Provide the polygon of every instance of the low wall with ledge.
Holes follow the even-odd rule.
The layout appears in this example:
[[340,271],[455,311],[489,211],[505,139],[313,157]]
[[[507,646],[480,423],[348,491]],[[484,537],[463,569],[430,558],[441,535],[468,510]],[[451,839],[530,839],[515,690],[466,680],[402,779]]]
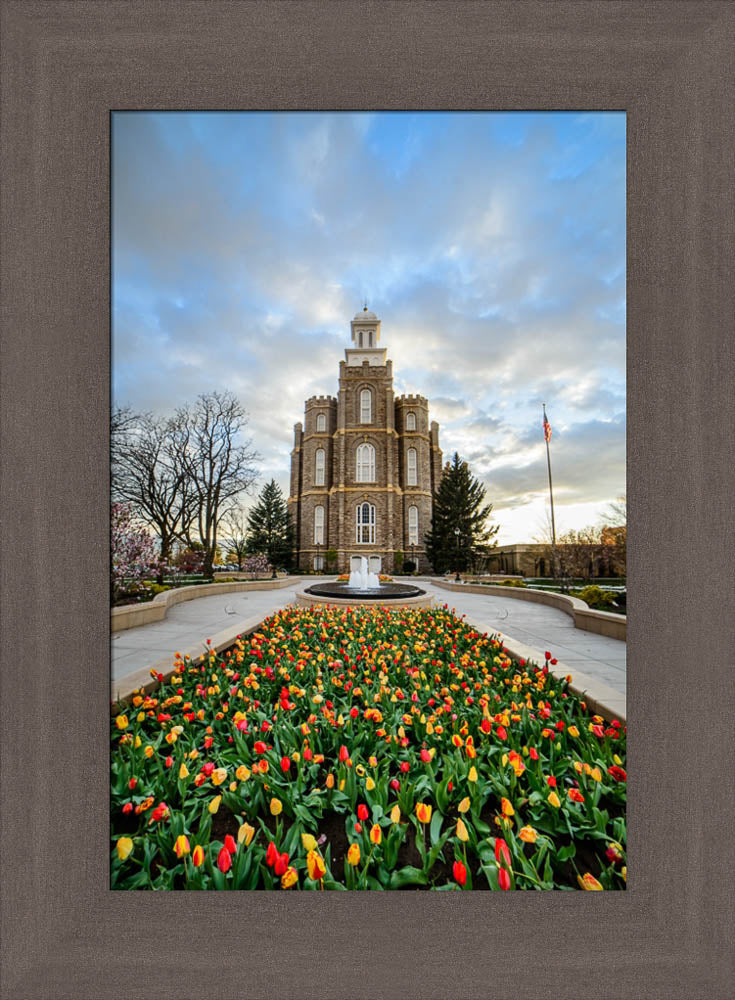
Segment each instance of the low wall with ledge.
[[225,583],[202,584],[176,588],[160,593],[150,602],[120,607],[111,609],[111,629],[114,633],[164,620],[169,608],[177,604],[203,597],[247,591],[280,589],[295,585],[301,581],[301,577],[287,577],[274,580],[244,581]]
[[432,579],[432,583],[439,588],[459,592],[485,594],[552,606],[568,614],[572,617],[577,628],[626,642],[626,617],[617,614],[593,610],[583,601],[572,596],[528,588],[446,582],[439,579]]

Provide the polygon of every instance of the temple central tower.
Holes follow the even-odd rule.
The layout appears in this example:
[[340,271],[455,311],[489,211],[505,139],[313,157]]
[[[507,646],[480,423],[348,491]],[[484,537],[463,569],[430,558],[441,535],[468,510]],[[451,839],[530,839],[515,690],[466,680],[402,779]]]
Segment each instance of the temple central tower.
[[380,344],[381,320],[366,307],[351,320],[352,347],[345,349],[345,360],[339,363],[339,396],[314,396],[306,401],[304,424],[297,423],[291,461],[291,480],[289,506],[297,541],[297,563],[302,570],[326,568],[326,551],[336,550],[338,572],[350,572],[352,557],[367,556],[372,571],[395,572],[397,551],[402,553],[403,561],[414,560],[422,573],[430,568],[425,555],[424,537],[431,524],[433,497],[443,470],[437,422],[429,423],[428,400],[417,395],[394,398],[392,364]]

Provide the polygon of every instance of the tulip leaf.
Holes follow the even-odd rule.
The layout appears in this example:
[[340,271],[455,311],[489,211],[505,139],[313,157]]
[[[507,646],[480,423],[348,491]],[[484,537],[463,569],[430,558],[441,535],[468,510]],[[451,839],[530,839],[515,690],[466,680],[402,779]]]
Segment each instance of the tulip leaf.
[[442,813],[439,810],[435,810],[430,825],[430,841],[432,845],[436,844],[439,838],[443,819]]
[[397,871],[393,872],[390,882],[391,889],[401,889],[411,885],[425,885],[428,881],[427,875],[422,871],[412,866],[407,866]]

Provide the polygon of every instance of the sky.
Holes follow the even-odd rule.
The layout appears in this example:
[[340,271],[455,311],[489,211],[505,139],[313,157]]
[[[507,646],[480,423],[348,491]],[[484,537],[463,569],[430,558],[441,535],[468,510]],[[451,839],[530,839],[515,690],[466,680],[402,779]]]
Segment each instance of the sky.
[[598,523],[609,503],[625,493],[625,113],[234,113],[123,112],[112,115],[112,386],[114,403],[163,415],[213,389],[232,389],[249,413],[248,436],[262,457],[256,490],[273,477],[288,497],[293,428],[309,395],[337,394],[339,363],[350,344],[350,320],[366,301],[382,322],[381,341],[393,363],[395,394],[418,393],[429,398],[430,418],[438,421],[445,461],[457,450],[486,488],[501,546],[541,538],[548,520],[549,498],[541,403],[547,404],[557,533]]

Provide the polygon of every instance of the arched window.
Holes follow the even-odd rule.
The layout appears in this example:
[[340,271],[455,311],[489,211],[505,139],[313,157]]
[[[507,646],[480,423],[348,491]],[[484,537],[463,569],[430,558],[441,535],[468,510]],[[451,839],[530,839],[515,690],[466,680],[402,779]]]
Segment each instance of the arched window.
[[326,418],[324,413],[318,413],[316,421],[316,432],[326,432]]
[[364,443],[357,448],[356,457],[356,482],[375,482],[375,450],[372,444]]
[[370,389],[365,388],[361,390],[360,397],[360,423],[372,423],[372,394]]
[[407,475],[406,482],[408,486],[417,486],[417,453],[415,448],[409,448],[407,452]]
[[325,453],[324,449],[320,448],[316,450],[315,457],[315,477],[314,482],[316,486],[323,486],[325,482]]
[[319,505],[314,508],[314,543],[324,544],[324,506]]
[[406,431],[416,431],[416,417],[415,412],[411,411],[406,414]]
[[408,510],[408,545],[418,545],[418,507],[411,505]]
[[376,511],[375,506],[366,502],[357,506],[356,511],[356,542],[359,544],[375,544],[375,533]]

